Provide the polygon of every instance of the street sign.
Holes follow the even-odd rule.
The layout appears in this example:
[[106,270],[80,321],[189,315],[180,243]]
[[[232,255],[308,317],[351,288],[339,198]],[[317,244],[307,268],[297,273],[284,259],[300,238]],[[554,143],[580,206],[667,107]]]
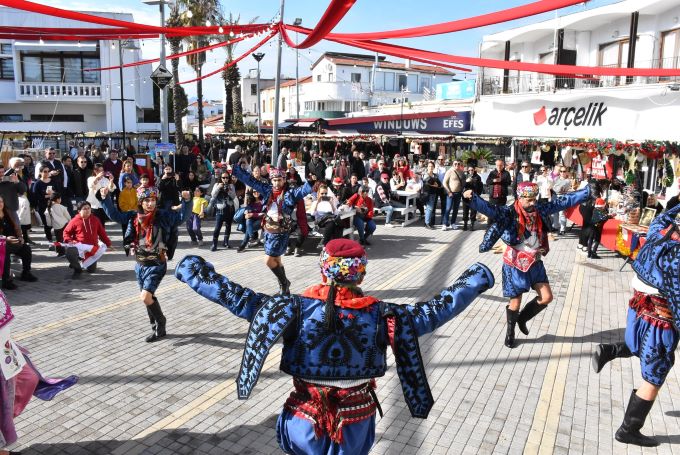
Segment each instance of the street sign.
[[173,78],[172,73],[163,66],[159,65],[153,72],[150,76],[152,80],[162,91],[165,87],[169,84]]

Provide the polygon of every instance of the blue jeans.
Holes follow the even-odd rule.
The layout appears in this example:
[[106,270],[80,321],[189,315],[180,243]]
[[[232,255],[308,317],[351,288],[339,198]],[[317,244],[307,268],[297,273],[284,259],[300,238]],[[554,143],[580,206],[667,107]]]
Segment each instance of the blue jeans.
[[234,215],[235,212],[233,206],[227,206],[222,210],[218,210],[216,214],[214,231],[213,232],[213,241],[216,243],[223,225],[225,226],[225,233],[224,240],[225,244],[229,239]]
[[458,192],[452,194],[452,196],[447,195],[446,204],[444,211],[442,223],[446,226],[450,226],[449,219],[451,211],[453,211],[453,215],[452,222],[455,225],[460,204],[462,196],[462,193]]
[[371,219],[364,220],[357,216],[354,216],[354,225],[358,232],[359,237],[361,241],[365,240],[368,237],[376,230],[376,226],[375,222]]
[[391,205],[386,205],[379,208],[379,210],[380,210],[386,214],[386,217],[385,224],[389,224],[391,221],[392,215],[394,211],[394,207]]
[[246,231],[242,242],[241,246],[245,247],[249,241],[254,236],[255,232],[259,231],[262,222],[259,219],[251,218],[245,220]]
[[436,217],[435,212],[435,206],[437,198],[437,193],[430,193],[426,201],[425,208],[425,224],[430,226],[434,225],[435,217]]

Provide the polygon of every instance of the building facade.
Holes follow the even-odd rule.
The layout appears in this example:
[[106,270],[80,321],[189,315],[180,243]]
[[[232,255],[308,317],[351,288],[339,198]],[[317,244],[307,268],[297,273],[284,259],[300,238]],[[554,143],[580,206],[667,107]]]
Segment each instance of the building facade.
[[[473,130],[481,134],[521,137],[590,138],[612,138],[620,140],[680,140],[680,130],[674,125],[680,110],[680,80],[654,77],[568,77],[526,72],[516,72],[485,68],[480,70],[478,81],[479,100],[474,105]],[[620,2],[485,36],[481,45],[481,57],[523,62],[572,64],[586,66],[599,66],[649,68],[680,68],[680,4],[674,0],[626,0]],[[631,29],[636,36],[631,47]]]
[[[198,102],[194,101],[187,106],[187,115],[184,116],[182,120],[183,130],[187,132],[198,131]],[[224,110],[222,102],[212,100],[212,101],[203,101],[203,113],[204,123],[209,118],[213,118],[218,115],[223,115]]]
[[[140,41],[66,41],[62,42],[50,41],[0,40],[0,131],[69,132],[118,132],[123,130],[123,111],[126,132],[159,131],[159,123],[144,123],[145,112],[154,108],[153,85],[149,77],[153,68],[149,65],[124,68],[121,82],[119,71],[86,71],[93,68],[106,67],[141,60]],[[0,24],[9,26],[56,27],[79,27],[83,24],[63,19],[3,8],[0,14]],[[134,21],[132,14],[125,14],[87,11],[87,13],[120,20]]]

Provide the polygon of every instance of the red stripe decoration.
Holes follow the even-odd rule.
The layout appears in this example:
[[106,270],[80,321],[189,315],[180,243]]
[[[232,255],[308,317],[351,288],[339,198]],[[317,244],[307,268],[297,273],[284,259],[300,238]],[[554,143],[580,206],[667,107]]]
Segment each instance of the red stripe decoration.
[[326,37],[354,5],[357,0],[332,0],[321,19],[303,42],[296,46],[292,46],[302,49],[311,47]]
[[257,49],[263,45],[268,41],[274,36],[276,35],[277,31],[272,31],[272,32],[250,49],[244,53],[239,57],[220,68],[214,71],[196,78],[190,80],[179,82],[176,84],[181,85],[193,82],[207,78],[219,73],[232,66],[236,64],[243,59],[248,56]]

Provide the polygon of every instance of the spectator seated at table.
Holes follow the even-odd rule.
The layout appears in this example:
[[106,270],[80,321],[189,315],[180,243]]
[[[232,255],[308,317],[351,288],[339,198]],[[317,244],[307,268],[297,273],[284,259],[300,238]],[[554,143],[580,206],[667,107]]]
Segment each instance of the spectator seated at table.
[[342,237],[342,226],[337,216],[339,211],[335,201],[328,193],[328,188],[325,184],[321,184],[317,193],[317,197],[312,204],[310,210],[314,218],[317,231],[322,234],[323,238],[319,244],[318,248],[325,246],[330,240]]
[[373,219],[373,210],[374,208],[373,201],[368,194],[368,186],[362,185],[359,189],[358,193],[352,196],[347,202],[347,206],[352,207],[356,209],[356,213],[354,217],[354,226],[356,227],[360,240],[360,245],[370,245],[368,238],[372,235],[376,228],[376,225]]

